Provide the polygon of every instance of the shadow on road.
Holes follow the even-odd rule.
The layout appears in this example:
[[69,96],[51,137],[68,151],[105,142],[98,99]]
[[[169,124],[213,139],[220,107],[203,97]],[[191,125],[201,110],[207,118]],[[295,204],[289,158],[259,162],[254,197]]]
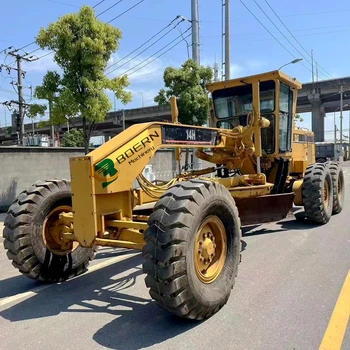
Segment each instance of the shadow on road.
[[[141,298],[135,295],[136,288],[128,294],[127,290],[133,287],[142,273],[141,263],[142,259],[139,254],[123,261],[60,284],[56,284],[38,291],[36,295],[8,308],[0,313],[1,317],[13,322],[35,319],[58,315],[62,313],[92,313],[99,317],[97,313],[113,315],[114,319],[96,332],[92,337],[100,346],[115,349],[139,349],[159,343],[191,329],[200,323],[178,319],[159,307],[149,298]],[[22,276],[11,279],[14,284],[16,280]]]
[[[26,292],[32,290],[42,285],[38,282],[22,275],[17,276],[13,277],[3,280],[0,281],[0,299],[16,295],[20,293]],[[13,268],[14,269],[14,267],[12,267],[11,263],[9,261],[9,268]]]
[[[286,219],[282,221],[276,222],[276,225],[279,225],[281,227],[273,228],[264,228],[263,224],[259,225],[254,225],[242,227],[242,237],[254,236],[258,235],[271,234],[280,232],[284,232],[292,230],[307,230],[319,227],[319,225],[309,221],[306,219],[304,211],[295,211],[294,214],[289,215]],[[262,228],[256,229],[260,227]]]
[[247,245],[247,243],[243,240],[241,240],[241,252],[245,251],[245,249]]
[[[34,290],[41,287],[42,283],[22,275],[18,275],[13,277],[1,280],[0,283],[0,299],[12,296]],[[119,256],[130,254],[131,251],[127,249],[124,250],[120,249],[117,250],[109,248],[107,249],[103,249],[99,248],[99,249],[94,260],[104,259]],[[9,260],[5,260],[9,267],[9,269],[14,269],[14,268]]]

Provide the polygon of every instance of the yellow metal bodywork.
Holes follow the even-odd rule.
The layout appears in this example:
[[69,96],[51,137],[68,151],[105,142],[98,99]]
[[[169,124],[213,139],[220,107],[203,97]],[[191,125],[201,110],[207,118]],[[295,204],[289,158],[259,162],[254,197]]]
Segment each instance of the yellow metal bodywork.
[[303,180],[297,180],[293,182],[293,191],[295,195],[294,202],[294,204],[298,206],[302,206],[303,205],[302,190]]
[[307,166],[315,162],[315,151],[314,134],[308,130],[299,129],[295,129],[293,136],[293,153],[291,173],[299,173],[303,174],[305,171]]
[[[274,117],[275,121],[275,151],[267,156],[262,148],[261,130],[268,127],[270,122],[260,114],[260,95],[259,84],[263,81],[274,80],[276,93],[275,101],[279,101],[280,82],[287,84],[293,90],[293,117],[296,110],[297,90],[301,88],[301,84],[278,70],[264,74],[210,84],[207,90],[212,91],[247,84],[252,84],[253,103],[247,126],[238,126],[230,130],[213,127],[194,127],[179,124],[177,107],[175,98],[171,98],[172,114],[172,123],[147,123],[134,125],[83,157],[70,158],[73,214],[62,214],[62,220],[70,220],[74,228],[74,233],[68,231],[63,234],[66,239],[77,240],[83,247],[91,247],[97,244],[139,249],[144,245],[143,234],[147,227],[147,216],[134,215],[134,209],[147,203],[154,203],[168,187],[176,183],[200,176],[204,179],[220,183],[226,187],[234,198],[252,198],[271,194],[276,173],[275,158],[281,157],[292,159],[291,172],[302,174],[315,155],[314,146],[294,141],[295,135],[307,133],[297,130],[292,133],[293,153],[290,149],[282,154],[278,150],[279,140],[279,103],[275,103]],[[156,151],[163,147],[176,149],[176,160],[180,161],[181,148],[196,148],[197,157],[215,164],[222,164],[228,169],[240,169],[241,175],[230,177],[205,177],[206,173],[214,173],[215,167],[195,172],[181,174],[168,185],[155,186],[142,177],[142,171],[155,155]],[[195,129],[195,131],[211,132],[216,135],[215,142],[205,143],[191,142],[191,130],[188,141],[177,142],[165,139],[164,128],[169,125],[175,126],[181,130]],[[258,169],[261,160],[263,170],[271,168],[268,177]],[[133,189],[135,179],[139,180],[141,188]],[[218,122],[214,112],[213,122]]]
[[[132,189],[134,180],[142,171],[157,150],[162,146],[162,125],[170,125],[166,123],[147,123],[128,128],[128,137],[114,138],[90,153],[84,157],[76,157],[70,159],[73,210],[74,216],[74,233],[82,246],[89,247],[97,243],[108,243],[101,240],[106,229],[105,220],[110,223],[107,218],[118,218],[132,222],[134,206],[156,201],[166,189],[159,191],[155,198],[142,191]],[[222,183],[237,197],[247,197],[258,195],[268,194],[273,184],[266,184],[266,177],[262,174],[254,174],[227,179],[213,179]],[[231,142],[230,136],[222,136],[221,141],[211,146],[213,150],[227,149],[234,149],[235,142]],[[138,222],[127,227],[138,229]],[[179,145],[170,143],[165,146],[175,148]],[[193,147],[193,144],[183,144],[182,148]],[[208,130],[217,130],[212,128],[201,128]],[[189,174],[189,178],[197,177]],[[185,126],[179,125],[179,127],[187,128]],[[246,147],[243,143],[243,149],[250,147]],[[99,241],[94,240],[99,237]]]

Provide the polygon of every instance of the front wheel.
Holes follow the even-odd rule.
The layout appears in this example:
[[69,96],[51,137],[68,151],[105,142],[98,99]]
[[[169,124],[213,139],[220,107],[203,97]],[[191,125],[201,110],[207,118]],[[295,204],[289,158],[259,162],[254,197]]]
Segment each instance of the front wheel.
[[308,166],[305,172],[302,191],[303,203],[307,219],[318,224],[325,224],[330,220],[333,209],[333,185],[330,171],[327,163],[315,163]]
[[81,274],[86,271],[90,261],[94,256],[94,249],[80,247],[77,242],[70,242],[66,243],[61,240],[60,233],[64,224],[59,219],[59,213],[72,211],[70,181],[61,180],[53,180],[44,182],[38,182],[20,194],[10,208],[4,222],[5,227],[3,232],[4,244],[8,257],[16,268],[23,274],[31,278],[44,282],[58,282]]
[[146,274],[146,284],[150,289],[150,295],[161,307],[181,317],[198,320],[210,317],[215,313],[228,301],[237,273],[240,254],[241,236],[240,221],[234,200],[225,187],[214,182],[197,180],[191,180],[172,187],[162,196],[155,206],[149,220],[149,227],[145,233],[146,244],[143,250],[144,261],[143,269]]
[[331,175],[333,186],[333,209],[332,214],[337,214],[341,212],[343,208],[345,195],[344,173],[341,167],[338,163],[334,162],[330,162],[329,167]]

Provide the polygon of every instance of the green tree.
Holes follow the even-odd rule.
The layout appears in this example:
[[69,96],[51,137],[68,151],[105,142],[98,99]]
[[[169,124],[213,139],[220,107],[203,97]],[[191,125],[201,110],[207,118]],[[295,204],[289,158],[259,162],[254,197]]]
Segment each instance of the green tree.
[[42,49],[46,48],[55,52],[54,60],[62,70],[62,75],[51,71],[47,74],[58,75],[57,84],[57,91],[52,108],[52,118],[55,118],[55,123],[64,123],[66,117],[78,116],[82,118],[85,153],[89,152],[89,142],[94,125],[104,120],[112,105],[105,91],[110,89],[123,104],[131,102],[131,94],[124,90],[129,84],[127,76],[117,77],[110,80],[104,73],[112,53],[118,49],[122,34],[120,30],[97,19],[93,9],[88,6],[82,6],[79,12],[70,14],[60,17],[58,21],[50,24],[46,29],[41,28],[35,41]]
[[29,118],[34,119],[39,115],[41,117],[43,117],[47,108],[45,105],[35,104],[31,104],[28,109],[27,114]]
[[301,114],[295,114],[294,119],[296,123],[298,122],[302,122],[305,120],[299,115]]
[[208,95],[205,85],[212,81],[213,73],[211,68],[198,65],[194,60],[189,59],[178,69],[171,67],[166,67],[163,78],[165,84],[165,88],[161,89],[153,101],[157,102],[160,106],[169,104],[170,97],[174,95],[177,99],[179,114],[179,122],[184,124],[197,125],[202,126],[208,119],[209,112]]
[[64,133],[62,138],[61,145],[63,147],[84,147],[85,145],[84,140],[84,136],[82,132],[80,130],[73,128],[68,132]]

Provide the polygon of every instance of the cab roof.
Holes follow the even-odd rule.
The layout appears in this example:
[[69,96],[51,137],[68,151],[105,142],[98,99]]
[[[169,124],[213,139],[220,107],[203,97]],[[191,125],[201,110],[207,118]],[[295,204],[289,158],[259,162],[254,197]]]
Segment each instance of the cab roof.
[[248,84],[258,81],[266,81],[270,80],[277,79],[288,85],[293,89],[301,89],[302,85],[301,82],[297,81],[296,78],[292,78],[286,74],[278,70],[274,70],[276,71],[267,72],[249,76],[232,79],[224,81],[215,82],[213,83],[207,84],[207,89],[211,92],[220,89]]

